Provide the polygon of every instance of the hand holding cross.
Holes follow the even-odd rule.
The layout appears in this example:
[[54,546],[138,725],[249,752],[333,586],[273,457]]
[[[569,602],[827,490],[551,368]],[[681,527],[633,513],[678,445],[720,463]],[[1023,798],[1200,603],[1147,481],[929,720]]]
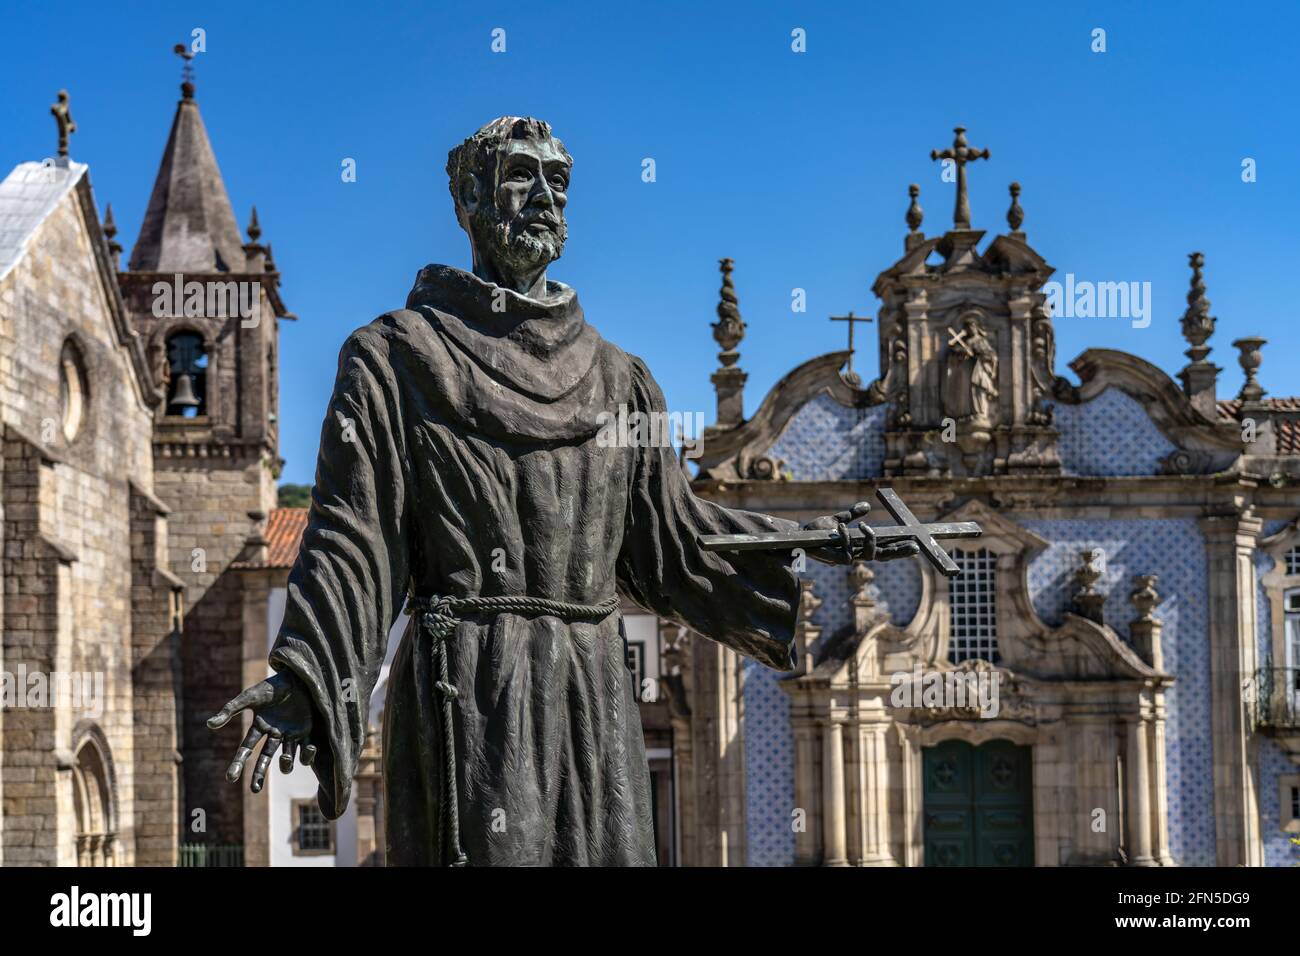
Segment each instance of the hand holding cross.
[[[891,488],[877,489],[877,497],[899,525],[873,528],[861,525],[851,528],[842,520],[835,527],[827,529],[807,527],[795,532],[764,534],[705,535],[698,537],[698,544],[708,551],[787,550],[802,547],[811,551],[817,549],[843,548],[847,558],[884,559],[921,553],[946,577],[958,576],[960,570],[952,559],[937,543],[938,539],[979,537],[983,531],[976,522],[922,524],[911,512]],[[854,514],[865,514],[865,506],[858,506]]]

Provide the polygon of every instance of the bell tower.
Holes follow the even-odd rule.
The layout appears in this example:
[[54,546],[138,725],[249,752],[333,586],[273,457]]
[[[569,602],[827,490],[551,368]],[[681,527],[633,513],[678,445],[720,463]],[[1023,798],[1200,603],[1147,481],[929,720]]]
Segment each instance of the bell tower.
[[278,320],[292,317],[280,298],[280,278],[254,209],[243,241],[199,108],[189,50],[179,45],[175,51],[185,59],[181,94],[140,231],[126,270],[118,273],[119,286],[163,394],[155,415],[153,434],[154,490],[169,510],[169,569],[184,583],[183,714],[185,802],[187,813],[202,807],[206,816],[205,832],[184,834],[184,842],[245,843],[241,796],[222,784],[230,742],[207,731],[203,721],[247,683],[249,674],[265,677],[265,647],[258,656],[243,647],[241,583],[229,567],[260,534],[276,498],[276,482],[281,466],[278,451]]
[[879,312],[880,386],[892,407],[886,424],[886,475],[953,475],[1059,473],[1060,467],[1050,400],[1057,385],[1054,369],[1054,332],[1043,286],[1054,271],[1026,242],[1018,182],[1011,184],[1010,230],[979,251],[984,231],[972,228],[966,164],[991,157],[989,150],[969,147],[963,127],[957,127],[952,147],[931,152],[932,160],[942,160],[957,186],[953,226],[940,236],[928,238],[921,231],[920,187],[911,185],[904,256],[879,276],[872,289],[882,302]]

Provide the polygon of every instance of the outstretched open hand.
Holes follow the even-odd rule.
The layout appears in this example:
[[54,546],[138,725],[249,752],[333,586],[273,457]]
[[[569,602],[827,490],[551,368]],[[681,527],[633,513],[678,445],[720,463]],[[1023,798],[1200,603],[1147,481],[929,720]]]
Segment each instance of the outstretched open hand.
[[[839,546],[809,550],[809,556],[821,562],[831,564],[846,564],[857,560],[870,561],[884,561],[913,556],[919,553],[919,545],[914,541],[905,541],[877,546],[874,531],[864,523],[858,524],[865,536],[864,546],[850,550]],[[802,530],[833,530],[841,526],[847,528],[850,523],[864,519],[872,507],[866,502],[859,502],[850,509],[831,516],[820,517],[805,524]]]
[[249,784],[253,793],[262,791],[271,760],[277,750],[281,750],[280,769],[287,774],[293,770],[295,750],[300,749],[302,764],[310,766],[316,757],[316,747],[310,743],[312,724],[312,706],[305,689],[297,678],[287,673],[276,673],[269,678],[244,690],[207,721],[208,728],[214,731],[224,727],[234,716],[244,710],[252,710],[253,723],[236,752],[226,774],[227,780],[233,783],[239,780],[248,759],[261,741],[266,738]]

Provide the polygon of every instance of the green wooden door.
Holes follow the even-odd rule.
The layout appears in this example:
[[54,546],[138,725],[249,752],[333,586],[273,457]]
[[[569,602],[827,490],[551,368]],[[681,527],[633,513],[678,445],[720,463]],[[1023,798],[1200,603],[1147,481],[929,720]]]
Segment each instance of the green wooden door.
[[924,846],[926,866],[1029,866],[1033,864],[1032,816],[1032,749],[1002,741],[990,741],[977,748],[961,741],[948,741],[923,751]]

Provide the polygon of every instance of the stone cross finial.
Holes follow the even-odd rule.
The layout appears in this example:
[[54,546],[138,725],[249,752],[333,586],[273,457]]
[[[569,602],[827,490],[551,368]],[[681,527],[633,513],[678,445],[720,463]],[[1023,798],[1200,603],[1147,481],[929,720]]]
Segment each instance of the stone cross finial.
[[1021,185],[1017,182],[1011,182],[1009,189],[1012,201],[1007,213],[1007,221],[1013,233],[1020,233],[1020,229],[1024,219],[1024,212],[1019,203],[1018,198],[1021,192]]
[[51,113],[55,118],[58,129],[58,156],[62,159],[66,159],[69,154],[69,136],[77,130],[77,126],[70,113],[69,106],[70,97],[66,90],[60,90],[57,95],[57,102],[51,106]]
[[965,135],[965,128],[959,126],[954,129],[955,135],[953,146],[942,151],[931,150],[931,160],[953,160],[957,168],[957,190],[954,214],[954,227],[959,230],[969,230],[971,226],[971,215],[968,197],[965,164],[980,159],[990,159],[989,149],[980,150],[971,148],[968,144]]
[[854,371],[852,364],[854,348],[854,324],[858,322],[870,322],[872,317],[857,316],[850,310],[846,316],[833,316],[829,317],[831,321],[843,321],[848,323],[848,344],[849,356],[845,378],[855,385],[860,384],[860,379]]

